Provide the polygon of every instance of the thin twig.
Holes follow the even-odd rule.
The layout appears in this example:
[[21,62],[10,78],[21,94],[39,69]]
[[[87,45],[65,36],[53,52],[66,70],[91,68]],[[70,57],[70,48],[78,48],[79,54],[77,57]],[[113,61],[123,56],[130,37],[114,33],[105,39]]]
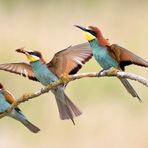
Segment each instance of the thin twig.
[[87,73],[81,73],[73,75],[70,75],[66,78],[60,79],[57,81],[52,83],[38,91],[34,93],[28,93],[23,95],[12,104],[8,110],[4,113],[0,114],[0,119],[8,115],[12,110],[14,108],[20,104],[24,102],[29,100],[30,99],[40,96],[45,93],[48,93],[50,90],[55,88],[60,85],[69,83],[71,81],[75,81],[73,80],[89,77],[106,77],[104,76],[110,77],[114,77],[125,78],[137,81],[142,84],[148,87],[148,80],[145,78],[141,76],[134,74],[126,72],[120,71],[119,71],[116,73],[109,74],[109,71],[107,70],[105,71],[103,71],[99,73],[95,72]]

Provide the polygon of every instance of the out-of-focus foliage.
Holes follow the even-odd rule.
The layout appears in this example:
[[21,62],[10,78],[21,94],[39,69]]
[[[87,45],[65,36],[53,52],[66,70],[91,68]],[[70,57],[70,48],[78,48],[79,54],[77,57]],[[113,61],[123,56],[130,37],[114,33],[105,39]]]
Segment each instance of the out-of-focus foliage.
[[[7,148],[30,148],[34,147],[38,148],[42,147],[65,148],[89,148],[91,147],[96,148],[100,147],[107,148],[123,148],[127,147],[134,148],[148,148],[148,138],[148,97],[147,88],[136,82],[131,82],[143,101],[141,104],[129,95],[124,88],[116,78],[102,78],[98,79],[94,78],[73,81],[66,87],[66,92],[71,99],[80,107],[83,112],[82,116],[76,119],[76,126],[72,125],[71,121],[61,121],[58,116],[57,108],[54,97],[51,93],[42,96],[20,105],[21,108],[32,122],[41,128],[41,132],[35,135],[31,133],[20,124],[12,119],[4,118],[0,121],[0,146]],[[30,49],[40,50],[48,62],[56,52],[70,45],[86,42],[81,31],[72,26],[76,24],[87,26],[90,25],[98,25],[104,33],[105,37],[110,39],[110,43],[117,43],[136,53],[140,56],[148,60],[147,40],[148,30],[148,4],[146,0],[123,1],[117,0],[105,1],[97,0],[93,1],[83,0],[79,1],[59,0],[41,0],[0,0],[0,63],[26,61],[26,57],[15,52],[15,49],[24,46]],[[37,91],[41,85],[16,75],[0,71],[0,81],[17,97],[24,93]],[[93,59],[85,65],[81,72],[98,71],[102,70]],[[131,66],[125,70],[147,77],[148,69],[135,66]]]

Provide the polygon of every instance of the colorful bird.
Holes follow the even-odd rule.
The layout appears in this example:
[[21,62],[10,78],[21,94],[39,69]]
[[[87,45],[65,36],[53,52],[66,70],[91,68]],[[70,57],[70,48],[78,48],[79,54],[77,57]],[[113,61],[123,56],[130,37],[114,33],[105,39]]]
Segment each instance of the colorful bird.
[[[15,98],[14,97],[9,91],[5,89],[3,85],[0,82],[0,114],[1,114],[7,111],[7,110],[11,105],[11,104],[15,102]],[[8,116],[13,118],[19,121],[32,132],[35,133],[39,132],[40,130],[40,129],[28,121],[28,120],[22,112],[18,107],[15,107],[8,115]]]
[[[0,64],[0,69],[3,70],[22,75],[32,80],[38,81],[45,86],[51,83],[52,82],[54,82],[60,78],[69,74],[75,74],[81,68],[83,64],[89,60],[92,56],[92,52],[89,44],[88,43],[85,43],[69,47],[55,54],[52,60],[48,63],[46,63],[42,55],[39,51],[26,50],[22,48],[16,50],[17,52],[22,53],[26,55],[30,63],[31,64],[23,63],[18,63]],[[65,93],[64,90],[65,86],[59,86],[55,89],[52,89],[52,92],[55,96],[58,107],[60,117],[62,120],[67,119],[71,119],[74,124],[74,122],[73,117],[78,116],[82,113],[81,112],[68,97]]]
[[[124,71],[126,66],[133,64],[141,66],[148,67],[148,62],[126,49],[116,44],[114,44],[110,45],[109,40],[104,38],[102,33],[101,33],[100,29],[94,26],[90,26],[87,28],[76,25],[74,25],[84,31],[84,34],[86,38],[89,42],[90,46],[91,46],[93,55],[96,61],[100,64],[104,71],[110,68],[114,68],[114,70],[120,70]],[[138,95],[126,78],[119,78],[122,83],[130,94],[134,97],[136,97],[141,101],[140,97]]]

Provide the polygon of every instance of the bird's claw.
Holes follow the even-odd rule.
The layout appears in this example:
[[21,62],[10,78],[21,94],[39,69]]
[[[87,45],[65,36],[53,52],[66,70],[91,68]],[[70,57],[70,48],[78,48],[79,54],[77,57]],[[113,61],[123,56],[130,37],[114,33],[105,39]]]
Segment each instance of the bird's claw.
[[102,70],[98,72],[97,76],[101,76],[101,73],[105,71],[103,68]]
[[108,76],[109,74],[110,76],[118,74],[116,73],[120,71],[120,70],[114,67],[109,68],[107,71],[106,71]]
[[62,75],[60,79],[64,84],[67,84],[70,80],[69,76],[67,75]]

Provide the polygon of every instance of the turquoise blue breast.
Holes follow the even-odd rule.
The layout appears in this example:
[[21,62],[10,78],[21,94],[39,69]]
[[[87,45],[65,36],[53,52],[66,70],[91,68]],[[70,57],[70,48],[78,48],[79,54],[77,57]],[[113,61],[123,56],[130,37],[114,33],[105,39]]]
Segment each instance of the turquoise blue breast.
[[117,67],[118,65],[118,64],[112,56],[110,56],[109,51],[108,53],[107,47],[101,46],[100,47],[97,40],[92,40],[91,42],[90,40],[90,45],[92,48],[93,55],[96,60],[101,66],[103,69],[108,69],[112,67]]
[[0,90],[0,112],[5,112],[10,106],[9,102],[6,101],[5,97],[2,92],[2,90]]
[[44,64],[39,60],[35,62],[32,62],[30,63],[34,73],[36,77],[43,85],[47,85],[50,84],[50,83],[55,81],[58,80],[57,76],[47,68],[46,64]]

